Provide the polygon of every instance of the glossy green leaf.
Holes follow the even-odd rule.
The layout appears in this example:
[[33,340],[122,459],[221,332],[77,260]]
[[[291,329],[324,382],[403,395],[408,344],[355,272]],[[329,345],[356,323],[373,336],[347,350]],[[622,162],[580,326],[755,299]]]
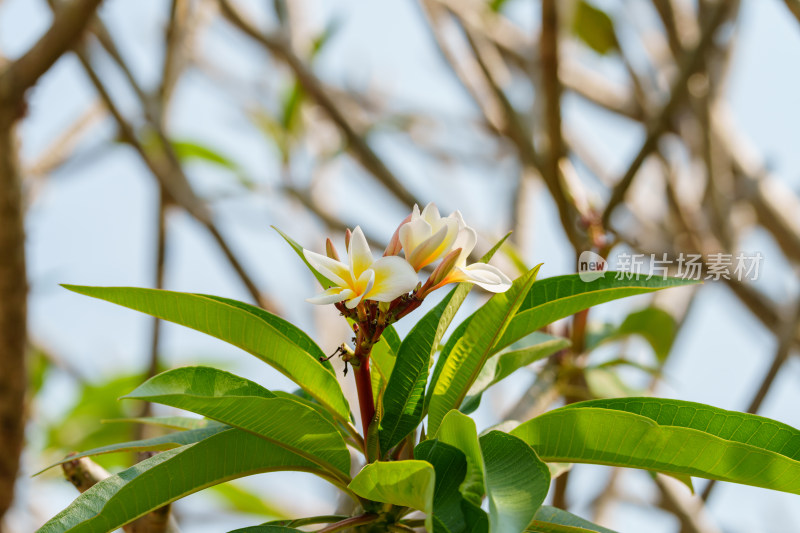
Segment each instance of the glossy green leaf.
[[511,432],[530,444],[545,461],[581,462],[638,468],[675,475],[686,475],[733,482],[800,494],[800,431],[789,426],[766,418],[724,410],[701,404],[653,398],[624,398],[576,403],[547,413],[522,424]]
[[319,362],[315,356],[300,347],[296,342],[300,337],[293,335],[294,340],[286,336],[295,333],[293,329],[275,327],[276,322],[266,320],[262,313],[243,309],[241,305],[231,305],[214,297],[152,289],[109,287],[85,287],[65,285],[69,290],[111,302],[198,330],[225,341],[246,351],[265,361],[294,381],[318,401],[327,407],[342,420],[349,420],[349,407],[334,373]]
[[[414,458],[426,461],[433,465],[435,472],[435,484],[433,500],[433,533],[462,533],[468,530],[475,530],[471,527],[476,519],[484,524],[483,531],[488,532],[489,523],[486,514],[478,508],[477,518],[459,489],[466,475],[468,467],[465,455],[462,451],[455,447],[434,439],[421,442],[414,448]],[[483,513],[483,521],[478,517]]]
[[303,247],[300,245],[285,233],[273,225],[272,228],[276,230],[292,248],[315,277],[323,288],[327,289],[335,285],[334,283],[329,280],[315,269],[306,259],[303,252]]
[[541,506],[526,531],[540,533],[616,533],[611,530],[598,525],[563,510],[550,506]]
[[440,441],[455,447],[464,453],[468,464],[468,470],[460,489],[465,498],[476,505],[480,505],[485,493],[483,467],[483,460],[476,427],[474,420],[456,410],[451,410],[444,418],[435,437]]
[[230,429],[196,443],[165,451],[97,484],[79,496],[65,509],[40,528],[38,533],[108,533],[135,519],[168,503],[213,485],[253,474],[283,470],[312,472],[335,483],[330,476],[320,472],[312,462],[282,447],[238,429]]
[[569,346],[571,342],[567,339],[552,336],[539,332],[535,332],[526,338],[533,344],[531,346],[495,355],[488,360],[470,389],[460,411],[468,414],[476,409],[479,405],[482,394],[488,389],[508,377],[517,370],[549,356]]
[[413,327],[400,345],[395,366],[386,388],[384,396],[384,417],[380,432],[381,448],[386,454],[407,435],[419,425],[423,417],[424,391],[431,359],[437,347],[438,341],[450,322],[443,324],[442,319],[454,295],[460,288],[454,289]]
[[648,280],[646,275],[632,275],[631,279],[614,279],[618,272],[608,271],[602,277],[590,282],[583,282],[577,273],[538,280],[526,296],[516,315],[495,347],[496,352],[549,324],[588,308],[617,299],[673,287],[697,284],[697,280],[653,277]]
[[332,422],[307,405],[293,399],[277,396],[256,383],[223,371],[206,367],[184,367],[165,372],[152,378],[124,397],[145,400],[191,411],[226,424],[242,429],[284,447],[316,464],[321,468],[344,479],[349,478],[350,456],[342,436]]
[[242,302],[217,296],[207,295],[201,295],[240,309],[249,313],[261,320],[267,323],[279,332],[290,341],[313,357],[335,375],[333,367],[320,347],[311,339],[309,335],[293,324],[261,308]]
[[105,454],[132,451],[138,452],[149,451],[162,451],[197,442],[231,428],[223,424],[213,422],[207,427],[176,432],[152,438],[114,444],[96,448],[91,450],[68,456],[44,469],[39,473],[61,464],[81,458]]
[[491,529],[492,533],[517,533],[523,531],[531,521],[547,495],[550,483],[550,474],[547,465],[541,461],[532,448],[519,438],[499,431],[492,431],[479,438],[483,458],[485,487],[489,503]]
[[447,412],[460,406],[486,361],[491,356],[493,348],[504,333],[534,283],[540,265],[516,280],[507,292],[496,294],[474,314],[463,335],[457,341],[448,356],[433,390],[428,415],[429,433],[435,433]]
[[429,462],[418,460],[405,460],[388,462],[374,462],[367,465],[358,473],[349,485],[351,491],[361,497],[373,501],[410,507],[422,511],[427,514],[426,525],[428,532],[432,530],[433,499],[435,484],[435,472],[433,467]]

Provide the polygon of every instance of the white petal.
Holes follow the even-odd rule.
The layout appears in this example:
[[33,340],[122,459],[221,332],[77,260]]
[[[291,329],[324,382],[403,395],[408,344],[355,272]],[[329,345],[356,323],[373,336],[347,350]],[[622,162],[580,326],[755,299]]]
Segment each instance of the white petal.
[[358,279],[369,267],[373,260],[368,243],[360,227],[356,226],[350,238],[350,246],[348,250],[348,254],[350,262],[350,270],[354,279]]
[[436,261],[449,253],[456,238],[458,231],[457,222],[452,219],[442,219],[441,228],[432,236],[423,242],[407,257],[410,264],[418,271],[425,266]]
[[362,273],[362,274],[356,282],[355,287],[355,293],[362,295],[367,294],[373,288],[376,276],[374,269],[368,269]]
[[378,259],[370,268],[375,271],[375,280],[370,292],[366,295],[366,299],[384,302],[389,302],[402,295],[414,289],[419,282],[418,277],[413,267],[406,261],[398,256],[389,256]]
[[483,288],[488,291],[497,293],[506,291],[512,286],[512,281],[501,271],[494,266],[482,263],[476,263],[465,267],[457,267],[458,272],[461,274],[461,281],[471,282]]
[[349,268],[344,263],[335,260],[323,255],[304,249],[303,252],[305,258],[318,272],[333,282],[341,287],[346,287],[349,285],[348,281],[350,277]]
[[352,297],[353,291],[349,289],[342,289],[339,287],[334,287],[310,298],[306,299],[306,301],[313,304],[322,305],[330,304],[340,302]]
[[437,207],[434,202],[430,202],[423,210],[420,216],[427,221],[432,227],[438,226],[438,223],[441,218],[441,216]]
[[352,309],[356,307],[364,298],[367,293],[372,289],[375,279],[375,272],[371,269],[364,271],[355,284],[355,291],[352,291],[353,296],[345,304],[347,308]]
[[460,229],[451,249],[461,248],[462,250],[457,265],[464,266],[469,255],[474,248],[477,241],[477,235],[475,230],[465,225]]
[[421,218],[416,218],[401,226],[399,234],[400,240],[403,247],[406,257],[409,257],[418,246],[432,235],[432,228],[428,222]]

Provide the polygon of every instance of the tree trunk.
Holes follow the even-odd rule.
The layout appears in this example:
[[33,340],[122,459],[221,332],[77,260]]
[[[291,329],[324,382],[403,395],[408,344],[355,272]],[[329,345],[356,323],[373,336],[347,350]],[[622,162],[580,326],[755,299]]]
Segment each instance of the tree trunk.
[[13,113],[0,109],[0,518],[11,505],[24,436],[24,399],[26,387],[25,365],[27,294],[21,178],[16,154],[15,123]]

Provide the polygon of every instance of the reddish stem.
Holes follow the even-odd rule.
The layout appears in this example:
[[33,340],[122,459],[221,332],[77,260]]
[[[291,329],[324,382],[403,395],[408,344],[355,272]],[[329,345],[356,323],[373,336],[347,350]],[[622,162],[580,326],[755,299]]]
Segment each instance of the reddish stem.
[[361,358],[358,366],[354,368],[356,384],[358,395],[365,445],[367,441],[367,435],[370,424],[375,415],[375,407],[371,380],[369,354]]

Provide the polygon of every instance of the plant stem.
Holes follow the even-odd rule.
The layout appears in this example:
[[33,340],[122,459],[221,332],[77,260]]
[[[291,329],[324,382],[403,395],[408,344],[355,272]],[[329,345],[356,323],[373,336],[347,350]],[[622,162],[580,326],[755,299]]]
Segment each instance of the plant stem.
[[361,525],[372,523],[378,519],[378,515],[370,513],[346,519],[331,525],[318,531],[317,533],[333,533],[349,529]]
[[[370,424],[375,415],[375,407],[371,380],[369,354],[372,348],[370,347],[365,355],[359,358],[358,366],[354,366],[355,373],[355,377],[361,415],[363,435],[366,435]],[[356,353],[362,351],[357,349]]]

